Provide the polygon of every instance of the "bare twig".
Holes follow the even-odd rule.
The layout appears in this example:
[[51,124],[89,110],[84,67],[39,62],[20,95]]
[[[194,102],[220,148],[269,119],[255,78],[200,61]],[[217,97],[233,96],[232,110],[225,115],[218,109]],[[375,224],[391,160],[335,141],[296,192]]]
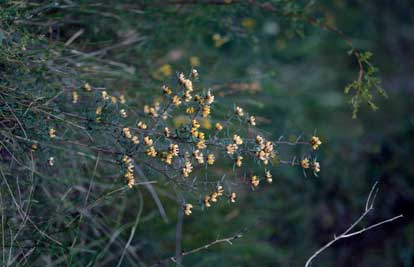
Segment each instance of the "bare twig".
[[374,204],[376,196],[378,190],[377,186],[378,182],[376,182],[372,187],[365,204],[365,210],[346,230],[339,235],[334,235],[334,238],[322,247],[309,257],[304,267],[310,267],[313,261],[316,257],[335,243],[339,240],[351,237],[357,235],[361,234],[372,229],[401,218],[404,216],[401,214],[397,216],[379,222],[364,228],[360,230],[354,231],[354,229],[374,208]]

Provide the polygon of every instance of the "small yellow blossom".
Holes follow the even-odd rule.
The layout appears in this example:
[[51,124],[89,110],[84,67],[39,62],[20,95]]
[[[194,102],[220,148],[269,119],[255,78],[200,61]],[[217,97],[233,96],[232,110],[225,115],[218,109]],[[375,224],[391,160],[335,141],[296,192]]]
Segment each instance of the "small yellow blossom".
[[105,90],[101,92],[102,99],[105,100],[109,100],[109,96],[107,92]]
[[265,177],[268,183],[272,183],[273,179],[271,178],[273,177],[270,171],[268,170],[266,170],[265,173]]
[[320,137],[314,136],[313,135],[310,141],[310,145],[311,144],[313,150],[316,150],[322,143],[319,138]]
[[49,166],[54,166],[55,161],[54,157],[49,157],[48,162]]
[[56,136],[56,130],[53,128],[49,128],[49,129],[48,133],[50,138],[55,138]]
[[162,88],[163,93],[166,95],[170,95],[172,92],[172,90],[168,87],[165,85],[163,85]]
[[174,95],[172,99],[172,103],[176,106],[179,107],[177,106],[181,105],[182,102],[180,98],[176,95]]
[[97,115],[101,115],[102,113],[102,106],[98,106],[96,109],[95,114]]
[[187,160],[185,163],[183,168],[182,169],[182,173],[184,177],[188,177],[191,172],[192,172],[193,168],[192,164],[191,162]]
[[224,191],[224,190],[223,186],[219,185],[216,187],[216,190],[217,196],[222,196]]
[[134,144],[139,144],[139,140],[138,136],[134,135],[136,136],[131,137],[133,138],[131,139]]
[[189,107],[186,109],[186,113],[188,114],[192,114],[196,111],[195,110],[193,107]]
[[215,99],[214,95],[212,95],[210,90],[209,89],[205,97],[205,102],[207,105],[211,105],[214,101],[214,97]]
[[209,105],[205,105],[204,107],[203,105],[202,112],[202,116],[204,117],[208,117],[210,115],[211,111],[210,107]]
[[78,102],[79,98],[79,96],[77,92],[75,91],[73,91],[72,94],[72,103],[76,104]]
[[203,153],[199,151],[201,150],[195,150],[193,153],[193,155],[199,164],[204,164],[204,160]]
[[125,137],[129,139],[133,138],[132,137],[132,135],[130,129],[128,127],[124,127],[126,128],[122,128],[124,129],[122,130]]
[[152,146],[153,145],[153,141],[149,136],[145,136],[143,140],[144,140],[144,144],[148,146]]
[[243,158],[242,156],[237,156],[237,159],[236,157],[235,163],[237,167],[241,167],[242,166],[242,162]]
[[248,121],[251,126],[255,126],[256,124],[256,120],[254,116],[250,116]]
[[164,128],[164,133],[165,137],[168,137],[166,138],[170,137],[171,132],[169,128],[167,127]]
[[223,130],[223,126],[219,123],[216,123],[215,126],[216,130],[219,131]]
[[244,116],[244,112],[242,108],[238,106],[236,106],[235,110],[235,114],[240,117],[243,117]]
[[197,79],[199,75],[198,71],[195,69],[193,69],[191,75],[193,77]]
[[204,199],[204,204],[207,208],[211,207],[210,201],[211,199],[212,198],[208,195],[206,195]]
[[310,167],[310,163],[308,159],[307,158],[303,158],[305,159],[302,159],[300,163],[302,167],[302,168],[307,169]]
[[120,103],[123,104],[127,103],[126,102],[126,101],[125,97],[122,93],[119,98],[120,99]]
[[314,161],[312,165],[312,168],[316,174],[317,173],[320,172],[320,163],[316,161]]
[[256,175],[253,175],[250,180],[251,185],[255,187],[257,187],[259,185],[260,181]]
[[200,126],[199,122],[195,119],[193,119],[192,122],[192,127],[197,128],[197,129],[201,127]]
[[236,145],[240,145],[244,143],[243,142],[242,138],[238,135],[234,134],[236,135],[233,135],[233,141]]
[[85,83],[83,87],[84,87],[85,91],[86,91],[90,92],[92,89],[91,85],[89,83]]
[[207,147],[205,143],[205,140],[199,140],[201,141],[197,142],[196,147],[199,149],[205,149]]
[[184,211],[185,215],[186,215],[188,216],[192,214],[192,210],[191,210],[193,207],[193,205],[188,203],[184,205]]
[[183,73],[180,73],[179,78],[179,80],[183,86],[184,86],[187,91],[188,92],[192,92],[193,90],[193,85],[191,80],[186,78],[185,77]]
[[117,99],[116,96],[111,96],[110,98],[112,103],[115,104],[117,103]]
[[178,156],[179,154],[179,146],[176,144],[170,144],[169,148],[169,152],[174,156]]
[[146,151],[147,155],[152,157],[156,157],[157,156],[157,152],[154,147],[155,146],[150,146]]
[[31,151],[34,152],[36,151],[38,147],[36,143],[33,143],[31,146]]
[[235,153],[235,152],[238,148],[239,147],[235,144],[229,144],[226,146],[226,150],[227,154],[231,155]]
[[139,121],[137,125],[138,127],[139,128],[144,130],[147,129],[147,126],[144,122],[140,121]]
[[193,137],[198,137],[198,135],[199,133],[197,128],[193,127],[194,128],[191,128],[190,132]]
[[205,138],[205,134],[202,132],[198,132],[198,133],[197,137],[202,140],[206,139]]
[[237,196],[235,192],[232,192],[229,197],[230,201],[230,202],[235,203],[236,201]]
[[214,154],[208,154],[207,158],[207,162],[209,165],[213,165],[215,161],[215,157]]
[[258,145],[262,145],[264,142],[264,141],[263,137],[262,137],[258,135],[257,137],[256,135],[256,142]]
[[126,118],[128,116],[126,111],[124,110],[126,109],[121,109],[120,112],[121,117]]
[[213,202],[217,202],[218,201],[217,196],[218,198],[218,193],[217,192],[213,192],[210,196],[210,201]]

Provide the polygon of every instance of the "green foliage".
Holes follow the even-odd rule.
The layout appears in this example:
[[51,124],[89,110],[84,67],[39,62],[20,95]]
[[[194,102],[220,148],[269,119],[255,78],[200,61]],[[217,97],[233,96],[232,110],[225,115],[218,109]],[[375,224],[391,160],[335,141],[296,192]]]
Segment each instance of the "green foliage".
[[370,61],[373,55],[371,52],[367,51],[368,52],[356,52],[356,56],[360,65],[360,73],[358,79],[354,81],[350,84],[345,87],[345,93],[349,94],[353,92],[350,102],[353,108],[353,113],[352,117],[355,119],[362,103],[367,103],[372,110],[377,110],[378,106],[374,103],[373,98],[373,90],[374,90],[387,99],[387,95],[385,91],[381,86],[381,81],[378,75],[378,68],[373,65]]

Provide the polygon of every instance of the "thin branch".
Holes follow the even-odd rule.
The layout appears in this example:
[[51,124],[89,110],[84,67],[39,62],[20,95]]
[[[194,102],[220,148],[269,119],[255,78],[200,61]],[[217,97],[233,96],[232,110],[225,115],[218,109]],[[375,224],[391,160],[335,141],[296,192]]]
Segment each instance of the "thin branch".
[[364,228],[360,230],[353,231],[356,226],[374,209],[374,203],[378,190],[377,186],[378,182],[375,182],[371,189],[366,201],[365,205],[365,209],[363,213],[343,232],[339,235],[334,235],[333,239],[327,243],[308,258],[307,262],[305,263],[305,267],[310,267],[314,259],[320,254],[330,247],[339,240],[351,237],[357,235],[361,234],[375,228],[399,219],[404,216],[401,214],[397,216],[379,222]]

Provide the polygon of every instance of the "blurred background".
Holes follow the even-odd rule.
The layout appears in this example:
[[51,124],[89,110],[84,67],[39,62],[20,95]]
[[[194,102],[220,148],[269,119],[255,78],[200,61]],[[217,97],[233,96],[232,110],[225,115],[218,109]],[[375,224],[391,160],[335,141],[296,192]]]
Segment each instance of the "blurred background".
[[[227,203],[219,204],[220,208],[210,209],[184,219],[181,248],[188,250],[247,229],[242,239],[234,241],[233,245],[221,244],[183,259],[183,266],[303,266],[309,256],[338,233],[347,228],[363,211],[367,196],[373,184],[378,180],[380,189],[373,212],[362,225],[367,225],[403,213],[403,219],[355,237],[340,241],[315,260],[312,266],[393,266],[412,267],[414,262],[414,215],[411,209],[414,204],[414,75],[414,3],[410,0],[320,0],[316,1],[267,1],[293,12],[305,9],[341,29],[359,50],[370,50],[389,98],[375,97],[379,110],[373,111],[363,104],[356,119],[352,119],[352,109],[349,103],[349,95],[344,94],[344,87],[358,76],[358,67],[354,58],[347,55],[349,48],[339,36],[299,21],[236,2],[221,6],[211,1],[186,4],[158,1],[71,1],[37,2],[33,9],[45,7],[24,26],[37,34],[43,34],[50,44],[65,46],[67,60],[86,73],[84,78],[94,75],[97,83],[123,91],[138,107],[156,98],[153,89],[173,80],[176,72],[198,68],[203,86],[211,87],[224,105],[239,104],[258,117],[258,127],[276,138],[282,136],[293,141],[301,134],[320,136],[323,143],[318,154],[322,169],[318,177],[305,176],[300,169],[280,166],[274,176],[273,184],[240,197],[236,206],[229,208]],[[170,222],[165,223],[158,214],[148,194],[144,193],[143,221],[131,243],[133,251],[140,259],[140,263],[126,260],[122,266],[144,266],[175,254],[177,205],[161,196]],[[100,209],[96,216],[108,226],[108,232],[133,221],[139,205],[138,197],[132,190],[112,200],[122,212],[122,220],[104,216],[111,206]],[[113,266],[115,261],[100,254],[107,238],[103,235],[101,240],[86,240],[75,254],[79,261],[72,266]],[[62,251],[44,250],[32,266],[39,265],[47,258],[58,266]],[[129,231],[119,231],[119,239],[124,242],[128,239]],[[120,249],[116,246],[108,251],[116,256]],[[89,175],[86,167],[83,175]]]

